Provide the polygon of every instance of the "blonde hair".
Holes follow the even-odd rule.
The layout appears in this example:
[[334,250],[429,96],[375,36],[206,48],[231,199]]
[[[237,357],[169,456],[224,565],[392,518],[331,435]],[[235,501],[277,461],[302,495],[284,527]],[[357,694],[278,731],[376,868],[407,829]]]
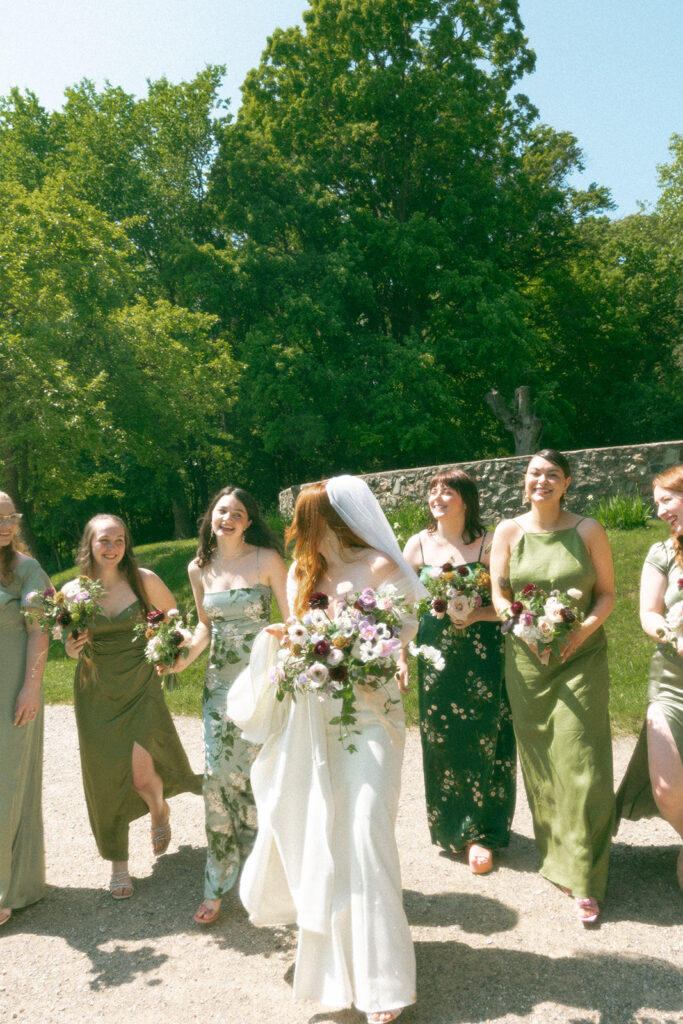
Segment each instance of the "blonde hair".
[[[0,549],[0,581],[6,585],[12,582],[13,578],[13,569],[16,555],[19,551],[26,554],[30,553],[27,548],[22,539],[18,530],[8,545],[3,545]],[[0,491],[0,501],[6,501],[10,503],[16,508],[15,504],[11,496],[7,492]]]

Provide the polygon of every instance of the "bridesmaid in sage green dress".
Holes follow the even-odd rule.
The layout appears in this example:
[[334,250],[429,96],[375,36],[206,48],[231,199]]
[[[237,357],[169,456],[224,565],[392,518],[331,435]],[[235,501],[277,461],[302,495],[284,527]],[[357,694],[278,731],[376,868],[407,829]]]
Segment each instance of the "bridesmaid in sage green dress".
[[151,608],[167,612],[176,605],[172,594],[155,573],[137,566],[128,529],[120,517],[100,514],[87,523],[78,553],[80,575],[99,580],[104,588],[101,611],[93,627],[75,639],[72,633],[65,645],[68,656],[77,658],[87,642],[92,650],[92,659],[81,657],[75,673],[74,697],[84,789],[90,821],[101,857],[113,862],[109,890],[115,899],[129,898],[134,892],[128,868],[128,823],[150,812],[152,851],[158,857],[166,851],[171,840],[170,809],[166,799],[185,791],[201,793],[201,777],[193,773],[163,697],[160,680],[144,656],[145,637],[134,638],[134,627]]
[[48,638],[36,624],[28,624],[21,613],[31,591],[41,591],[50,587],[49,579],[37,562],[19,550],[18,534],[21,517],[8,493],[0,492],[0,649],[2,653],[0,664],[0,926],[8,922],[13,910],[33,904],[44,895],[45,877],[42,807],[43,708],[41,690],[42,675],[47,654]]
[[[440,620],[430,613],[422,616],[417,641],[440,649],[447,663],[440,671],[418,659],[418,694],[427,816],[432,842],[453,853],[466,849],[470,868],[475,875],[489,872],[493,867],[493,850],[508,846],[515,801],[516,749],[510,709],[503,674],[503,640],[494,608],[490,604],[472,610],[466,619],[452,622],[447,614]],[[481,522],[478,493],[474,481],[461,470],[436,474],[429,483],[428,503],[432,521],[428,528],[408,539],[404,557],[428,586],[430,567],[448,563],[488,572],[491,537]]]
[[248,774],[257,749],[243,740],[235,724],[228,718],[226,707],[231,684],[249,661],[252,644],[258,632],[270,623],[271,598],[274,593],[283,620],[288,617],[286,590],[286,566],[278,550],[281,544],[262,518],[254,497],[242,488],[226,487],[213,497],[201,522],[197,554],[188,567],[199,621],[186,656],[179,658],[169,670],[181,672],[211,643],[203,694],[203,715],[205,750],[204,793],[207,845],[203,899],[194,916],[195,923],[209,925],[217,919],[222,899],[235,883],[256,835],[256,812]]
[[552,653],[547,664],[542,664],[535,650],[513,634],[507,634],[505,674],[525,784],[544,876],[574,897],[577,915],[584,924],[596,921],[605,892],[614,816],[612,753],[608,707],[609,680],[606,641],[602,625],[614,606],[613,570],[609,542],[599,522],[568,512],[562,506],[572,476],[565,456],[548,448],[531,458],[524,479],[524,495],[532,510],[514,519],[504,521],[496,528],[492,554],[493,600],[500,615],[530,582],[546,590],[576,588],[582,595],[578,604],[585,616],[580,628],[568,634],[568,643],[559,659]]

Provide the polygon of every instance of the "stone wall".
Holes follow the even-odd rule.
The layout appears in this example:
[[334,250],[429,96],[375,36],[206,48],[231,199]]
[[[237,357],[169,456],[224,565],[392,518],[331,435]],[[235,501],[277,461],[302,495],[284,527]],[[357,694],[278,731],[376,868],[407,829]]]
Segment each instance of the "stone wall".
[[[581,450],[565,452],[572,468],[572,480],[567,507],[578,513],[584,513],[603,497],[615,494],[639,494],[648,499],[651,495],[651,480],[656,473],[676,463],[683,463],[683,440],[637,445]],[[405,501],[421,501],[425,498],[428,482],[435,473],[456,468],[464,470],[472,476],[478,484],[484,518],[489,521],[517,515],[522,511],[522,479],[529,456],[518,456],[367,474],[363,476],[386,511]],[[296,495],[307,484],[289,487],[279,494],[280,511],[291,519]]]

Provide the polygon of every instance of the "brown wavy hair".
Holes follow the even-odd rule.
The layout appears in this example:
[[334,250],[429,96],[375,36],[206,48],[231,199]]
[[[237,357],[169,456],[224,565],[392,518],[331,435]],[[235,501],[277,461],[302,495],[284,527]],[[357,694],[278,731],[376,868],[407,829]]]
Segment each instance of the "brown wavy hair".
[[79,574],[92,579],[96,578],[96,571],[92,551],[92,544],[97,524],[107,520],[115,522],[123,531],[125,543],[125,549],[123,557],[117,567],[124,575],[140,604],[144,617],[151,609],[145,591],[137,561],[134,555],[131,535],[125,521],[113,514],[100,513],[91,518],[86,525],[78,546],[76,558]]
[[297,594],[293,612],[300,616],[309,610],[309,598],[315,592],[319,582],[327,567],[327,562],[319,550],[327,528],[331,529],[343,548],[366,548],[370,546],[352,531],[331,505],[326,488],[327,481],[303,489],[297,497],[292,524],[285,531],[286,544],[294,543],[293,556],[296,563],[294,573],[297,584]]
[[[652,483],[652,489],[656,486],[675,491],[683,495],[683,464],[679,464],[661,472],[654,477]],[[683,535],[675,536],[672,531],[671,535],[673,544],[675,561],[678,566],[683,568]]]
[[[461,470],[454,470],[441,472],[434,475],[428,484],[428,493],[440,483],[448,487],[461,496],[465,509],[465,523],[463,533],[463,540],[468,544],[481,537],[487,532],[481,517],[478,489],[475,482],[467,473]],[[427,528],[428,533],[434,533],[437,527],[437,523],[430,511],[431,520]]]
[[[16,553],[20,552],[26,554],[30,554],[25,544],[21,539],[20,531],[18,530],[9,544],[0,548],[0,579],[3,584],[7,585],[11,583],[13,579],[13,571]],[[5,492],[0,492],[0,501],[8,501],[16,508],[13,500],[10,495]]]
[[211,498],[209,505],[200,522],[198,535],[199,541],[196,556],[197,565],[201,568],[208,564],[217,546],[216,538],[212,530],[211,522],[214,509],[222,497],[232,495],[243,504],[251,523],[243,535],[245,541],[255,546],[276,550],[279,554],[283,554],[283,545],[280,539],[264,520],[256,499],[245,489],[235,486],[225,486]]

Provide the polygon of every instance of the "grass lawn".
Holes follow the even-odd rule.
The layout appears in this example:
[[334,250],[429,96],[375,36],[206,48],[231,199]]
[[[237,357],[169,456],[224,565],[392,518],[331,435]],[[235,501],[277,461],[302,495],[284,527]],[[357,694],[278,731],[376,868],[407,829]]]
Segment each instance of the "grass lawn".
[[[616,729],[635,733],[639,730],[646,704],[648,666],[654,645],[641,630],[638,613],[638,593],[641,568],[646,552],[655,541],[665,539],[668,533],[664,525],[654,521],[650,526],[628,531],[608,531],[615,560],[617,597],[614,610],[606,625],[610,648],[612,722]],[[138,547],[136,551],[140,564],[156,571],[172,590],[181,609],[192,608],[193,602],[186,567],[196,551],[196,541],[169,541]],[[206,657],[206,652],[179,676],[177,688],[167,694],[168,705],[175,714],[201,715],[202,685]],[[65,656],[61,643],[52,643],[44,678],[46,701],[50,703],[71,703],[75,662]],[[417,723],[417,696],[414,684],[405,702],[408,723]],[[58,587],[75,574],[73,569],[55,575],[52,582]],[[415,679],[414,664],[411,664],[411,679]]]

